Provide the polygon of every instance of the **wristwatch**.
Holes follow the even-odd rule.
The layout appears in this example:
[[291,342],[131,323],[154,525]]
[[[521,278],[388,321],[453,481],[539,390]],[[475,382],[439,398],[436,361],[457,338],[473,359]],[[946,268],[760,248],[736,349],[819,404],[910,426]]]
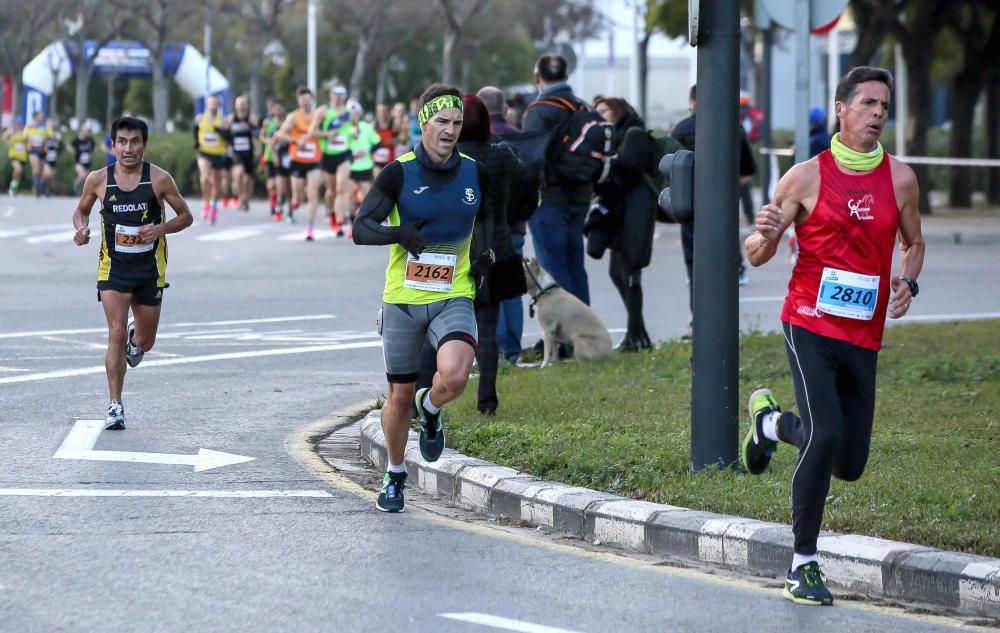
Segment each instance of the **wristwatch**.
[[908,276],[905,276],[900,279],[907,284],[910,290],[912,297],[916,297],[919,292],[919,286],[916,280]]

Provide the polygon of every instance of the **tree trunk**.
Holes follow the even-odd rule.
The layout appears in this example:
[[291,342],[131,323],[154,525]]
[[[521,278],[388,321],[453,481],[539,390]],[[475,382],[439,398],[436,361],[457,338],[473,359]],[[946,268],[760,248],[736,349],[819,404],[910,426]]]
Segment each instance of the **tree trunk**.
[[110,129],[112,121],[114,120],[114,88],[115,74],[108,74],[106,77],[106,86],[107,94],[105,120],[105,129]]
[[364,78],[368,56],[371,48],[372,40],[372,33],[363,30],[359,33],[358,40],[358,48],[355,59],[355,62],[350,81],[350,96],[356,99],[360,99],[362,84]]
[[[954,83],[954,103],[951,119],[951,137],[950,152],[951,156],[961,158],[972,157],[973,133],[975,107],[982,88],[982,69],[973,68],[974,63],[967,60],[966,69],[955,76]],[[971,168],[964,166],[955,166],[950,168],[949,189],[949,206],[957,208],[972,208],[971,194]]]
[[452,84],[453,66],[452,61],[453,53],[459,37],[459,31],[449,25],[446,28],[443,43],[442,66],[442,82],[446,84]]
[[386,99],[387,87],[389,75],[389,59],[383,59],[378,67],[376,84],[375,99],[375,104],[386,104]]
[[[909,37],[903,45],[908,67],[908,75],[909,121],[906,129],[907,137],[907,154],[914,156],[926,156],[928,147],[927,138],[927,130],[930,118],[931,84],[930,70],[931,64],[931,47],[927,45],[928,40],[921,35]],[[917,178],[920,191],[919,210],[921,214],[930,214],[929,192],[931,187],[928,165],[911,165]]]
[[249,68],[249,74],[248,81],[250,104],[250,113],[253,118],[260,119],[263,106],[263,102],[260,77],[261,65],[260,59],[262,54],[258,54],[253,60]]
[[[986,88],[987,101],[986,114],[986,132],[985,136],[987,157],[991,159],[1000,159],[1000,73],[994,72],[989,77]],[[1000,205],[1000,168],[988,168],[986,176],[986,192],[988,205]]]
[[157,134],[165,134],[167,119],[169,115],[169,103],[168,86],[164,75],[161,58],[163,54],[159,51],[150,50],[150,59],[152,68],[153,84],[152,89],[154,129]]
[[85,63],[76,63],[76,85],[75,108],[75,115],[78,122],[82,122],[87,120],[87,98],[92,69],[92,64]]

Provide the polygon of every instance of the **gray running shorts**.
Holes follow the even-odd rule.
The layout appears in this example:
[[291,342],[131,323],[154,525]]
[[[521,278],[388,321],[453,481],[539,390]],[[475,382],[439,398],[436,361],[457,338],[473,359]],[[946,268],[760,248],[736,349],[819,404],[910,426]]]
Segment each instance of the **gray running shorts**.
[[421,351],[427,336],[435,349],[452,340],[461,340],[476,348],[478,336],[473,302],[470,298],[458,297],[422,305],[396,304],[383,304],[377,319],[377,329],[383,340],[383,349],[387,378],[389,383],[416,383]]

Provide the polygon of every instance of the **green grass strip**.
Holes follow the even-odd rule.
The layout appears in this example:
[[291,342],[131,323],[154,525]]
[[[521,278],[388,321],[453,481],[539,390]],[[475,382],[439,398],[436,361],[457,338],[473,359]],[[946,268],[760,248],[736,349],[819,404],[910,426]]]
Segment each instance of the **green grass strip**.
[[[649,501],[769,521],[791,523],[790,480],[798,451],[789,445],[781,445],[768,471],[757,477],[730,470],[690,473],[690,343],[669,342],[650,352],[616,355],[608,361],[583,365],[570,362],[546,369],[513,367],[502,361],[498,384],[500,407],[495,418],[480,417],[475,408],[477,381],[472,381],[463,397],[447,409],[448,445],[464,453],[522,470],[535,476]],[[824,529],[910,542],[1000,558],[1000,321],[932,324],[908,324],[888,328],[879,361],[876,414],[870,460],[864,478],[851,484],[834,479],[827,501]],[[751,334],[740,338],[740,436],[747,429],[746,399],[754,389],[767,385],[785,409],[797,410],[782,336]]]

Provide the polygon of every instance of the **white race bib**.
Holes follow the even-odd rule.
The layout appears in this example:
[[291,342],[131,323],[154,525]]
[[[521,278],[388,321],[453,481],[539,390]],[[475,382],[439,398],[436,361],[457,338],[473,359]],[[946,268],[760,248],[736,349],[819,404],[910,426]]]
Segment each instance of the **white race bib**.
[[26,144],[23,142],[16,142],[14,145],[14,149],[15,153],[22,154],[26,153]]
[[127,253],[141,253],[153,250],[155,243],[143,243],[139,234],[140,227],[136,226],[131,226],[115,225],[115,248],[116,252]]
[[89,152],[82,152],[79,154],[78,161],[79,163],[84,164],[91,162],[91,156]]
[[873,318],[878,295],[880,277],[876,275],[863,275],[826,266],[823,271],[816,303],[816,309],[827,314],[860,320],[869,320]]
[[220,138],[218,134],[210,132],[204,132],[202,139],[202,144],[206,146],[212,147],[219,146]]
[[233,138],[233,147],[235,151],[242,152],[250,151],[252,147],[250,138],[241,136]]
[[453,282],[457,259],[456,255],[429,253],[424,252],[417,258],[408,252],[403,287],[419,290],[446,293],[451,291]]
[[327,148],[329,153],[339,153],[347,149],[347,143],[343,136],[338,135],[328,140]]
[[45,158],[46,162],[56,162],[58,158],[58,154],[56,150],[47,150]]

